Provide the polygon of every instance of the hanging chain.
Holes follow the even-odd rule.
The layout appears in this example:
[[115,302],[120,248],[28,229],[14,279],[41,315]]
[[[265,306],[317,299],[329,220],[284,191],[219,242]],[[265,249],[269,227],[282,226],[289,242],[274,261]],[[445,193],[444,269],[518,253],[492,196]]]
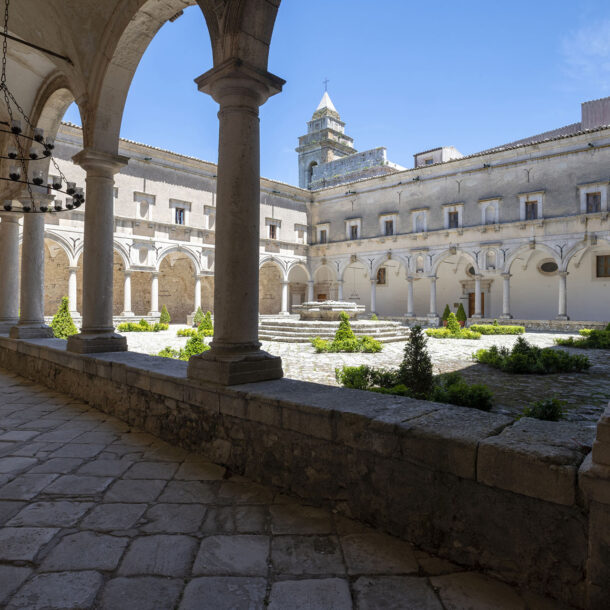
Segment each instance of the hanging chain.
[[2,71],[0,79],[0,82],[3,87],[5,86],[6,76],[6,71],[7,49],[8,44],[7,43],[9,11],[9,4],[10,0],[5,0],[4,30],[3,50],[2,63]]

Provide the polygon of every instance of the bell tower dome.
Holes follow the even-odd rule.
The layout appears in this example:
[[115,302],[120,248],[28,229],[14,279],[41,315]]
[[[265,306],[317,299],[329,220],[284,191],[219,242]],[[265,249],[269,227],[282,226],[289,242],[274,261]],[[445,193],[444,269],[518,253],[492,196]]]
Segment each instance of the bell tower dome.
[[329,95],[325,92],[311,119],[307,124],[308,128],[306,135],[299,137],[299,145],[296,149],[298,154],[299,172],[299,187],[308,189],[314,178],[315,167],[358,152],[353,148],[353,139],[345,134],[345,124],[341,119]]

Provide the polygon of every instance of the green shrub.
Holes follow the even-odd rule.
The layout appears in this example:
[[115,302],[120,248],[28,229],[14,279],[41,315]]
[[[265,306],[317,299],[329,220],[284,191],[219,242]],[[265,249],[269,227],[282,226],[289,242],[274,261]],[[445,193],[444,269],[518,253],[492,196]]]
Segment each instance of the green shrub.
[[610,331],[600,330],[582,329],[588,331],[588,333],[578,338],[571,337],[564,339],[559,338],[554,341],[556,345],[579,348],[590,349],[610,349]]
[[160,318],[160,322],[165,324],[169,324],[171,321],[171,317],[165,305],[163,305],[161,311]]
[[211,312],[207,311],[204,316],[202,321],[198,327],[198,332],[203,336],[213,336],[214,332],[212,319]]
[[454,372],[438,376],[436,380],[437,382],[429,395],[429,399],[434,401],[469,407],[485,411],[489,411],[493,405],[493,395],[487,386],[480,384],[468,384],[459,373]]
[[586,337],[590,335],[593,329],[582,329],[578,331],[580,335]]
[[488,349],[478,350],[473,356],[474,360],[502,370],[512,374],[549,374],[561,372],[580,372],[590,367],[590,362],[586,356],[578,355],[571,355],[563,350],[555,350],[551,348],[540,348],[529,344],[520,336],[511,350],[494,346]]
[[117,328],[118,332],[158,332],[164,330],[168,330],[169,326],[166,324],[161,323],[149,324],[145,319],[141,319],[138,323],[128,322],[119,324]]
[[521,417],[528,417],[550,421],[558,421],[564,418],[565,414],[565,407],[566,403],[554,397],[534,402],[523,409]]
[[78,330],[74,323],[69,311],[69,302],[68,297],[63,296],[61,300],[61,303],[51,322],[51,327],[56,338],[67,339],[68,337],[78,333]]
[[335,334],[334,341],[340,341],[348,339],[355,339],[355,336],[351,328],[349,317],[345,312],[340,312],[339,318],[340,322],[339,326]]
[[377,321],[379,320],[378,316],[374,313],[373,313],[370,318],[371,321]]
[[204,343],[201,337],[199,335],[189,338],[184,348],[177,350],[170,347],[166,347],[157,354],[157,356],[188,361],[191,356],[195,356],[210,349],[210,346]]
[[457,314],[449,313],[447,320],[447,326],[444,328],[432,329],[428,329],[425,331],[427,335],[436,338],[468,339],[477,340],[475,339],[480,339],[481,334],[468,329],[462,329],[456,315]]
[[410,339],[405,348],[405,355],[399,369],[374,368],[365,365],[352,367],[345,366],[340,369],[335,369],[335,375],[338,383],[345,387],[373,392],[432,400],[489,411],[493,403],[493,395],[486,386],[479,384],[469,385],[458,372],[442,375],[435,378],[432,373],[432,364],[426,348],[426,339],[419,326],[412,328]]
[[204,314],[200,306],[197,309],[193,319],[193,326],[198,327],[203,322],[204,318]]
[[382,343],[369,336],[364,336],[358,339],[352,331],[348,315],[344,312],[340,312],[340,323],[332,342],[316,337],[310,340],[312,345],[317,353],[335,352],[346,352],[350,353],[359,352],[376,353],[382,351]]
[[446,304],[445,308],[442,315],[441,319],[443,322],[447,321],[451,311],[448,304]]
[[450,334],[456,334],[460,332],[461,326],[459,322],[456,317],[456,315],[451,312],[448,316],[447,320],[447,324],[446,328],[452,333]]
[[519,335],[525,333],[525,327],[521,326],[499,325],[496,320],[493,324],[473,324],[469,326],[469,329],[482,335]]
[[466,322],[467,318],[464,308],[462,303],[460,303],[458,309],[456,313],[456,317],[459,322]]
[[403,355],[403,359],[398,369],[398,382],[412,389],[415,395],[425,397],[430,391],[434,382],[432,363],[427,348],[427,340],[422,331],[421,326],[417,325],[411,329],[409,337],[404,349]]
[[185,329],[179,329],[176,334],[179,337],[190,337],[197,336],[198,332],[198,329],[192,328],[187,328]]

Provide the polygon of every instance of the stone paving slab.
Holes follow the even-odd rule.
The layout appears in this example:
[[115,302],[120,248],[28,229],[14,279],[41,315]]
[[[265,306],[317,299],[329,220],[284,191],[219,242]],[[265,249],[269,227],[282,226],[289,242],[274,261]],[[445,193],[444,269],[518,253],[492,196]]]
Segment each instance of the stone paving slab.
[[555,608],[559,605],[438,558],[327,509],[304,505],[292,498],[228,472],[197,455],[173,447],[87,405],[0,371],[0,434],[12,440],[0,444],[3,471],[0,475],[0,608],[54,610],[73,608],[147,610],[222,610],[227,609],[326,610],[389,608]]

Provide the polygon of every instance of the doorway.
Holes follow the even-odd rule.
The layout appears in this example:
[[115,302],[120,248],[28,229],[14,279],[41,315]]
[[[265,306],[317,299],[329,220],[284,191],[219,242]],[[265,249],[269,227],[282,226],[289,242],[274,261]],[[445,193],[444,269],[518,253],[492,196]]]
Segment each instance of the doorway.
[[[476,293],[472,292],[468,294],[468,316],[469,318],[473,316],[475,312],[475,294]],[[485,303],[484,294],[485,293],[481,292],[481,314],[484,318],[485,307]]]

